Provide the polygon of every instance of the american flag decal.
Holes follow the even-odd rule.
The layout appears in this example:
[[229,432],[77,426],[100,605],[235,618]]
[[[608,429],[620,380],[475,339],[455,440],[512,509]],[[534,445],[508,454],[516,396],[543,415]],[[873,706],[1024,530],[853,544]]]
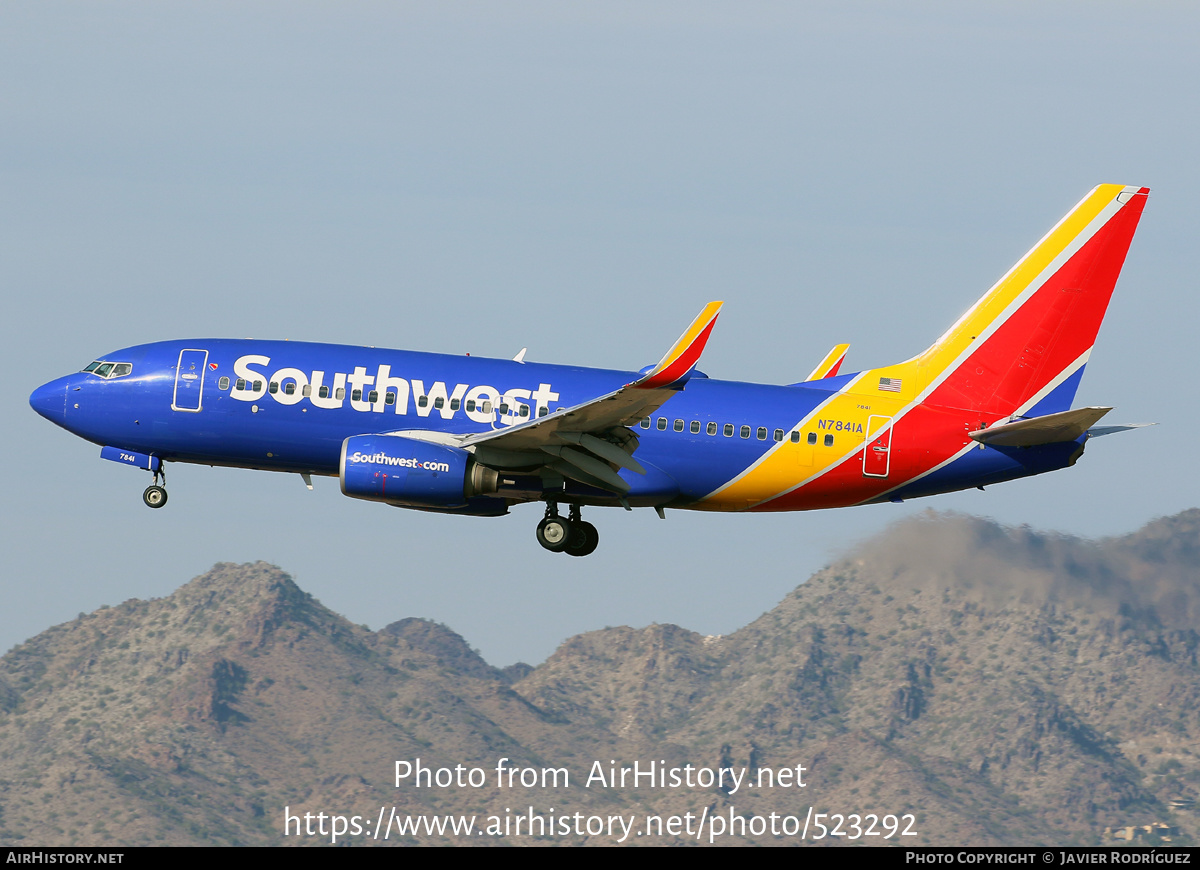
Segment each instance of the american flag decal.
[[879,389],[883,391],[901,392],[902,380],[898,378],[881,377],[879,380]]

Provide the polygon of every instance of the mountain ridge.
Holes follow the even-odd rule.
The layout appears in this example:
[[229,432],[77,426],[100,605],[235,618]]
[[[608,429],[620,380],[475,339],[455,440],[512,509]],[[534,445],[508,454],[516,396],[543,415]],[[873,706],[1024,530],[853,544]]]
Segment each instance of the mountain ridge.
[[[1189,802],[1199,798],[1197,634],[1189,621],[1200,606],[1200,509],[1152,521],[1135,533],[1092,541],[961,516],[931,514],[896,525],[801,583],[773,609],[729,635],[711,638],[670,624],[600,629],[569,638],[542,664],[494,668],[448,627],[411,616],[372,632],[326,609],[274,565],[221,563],[162,599],[124,602],[48,629],[0,658],[0,838],[11,843],[232,844],[322,841],[282,836],[284,807],[364,814],[385,805],[404,813],[484,813],[504,804],[569,806],[572,812],[803,814],[807,811],[915,814],[920,843],[1099,843],[1105,828],[1169,820],[1179,841],[1197,836]],[[755,771],[806,768],[807,784],[801,788],[593,789],[581,787],[595,766],[636,762]],[[572,787],[527,790],[395,787],[395,761],[419,759],[428,767],[509,766],[568,770]],[[550,842],[612,842],[587,833],[551,838]],[[448,834],[405,839],[409,842],[464,842]],[[743,842],[795,842],[766,833]],[[506,835],[485,842],[545,842]]]

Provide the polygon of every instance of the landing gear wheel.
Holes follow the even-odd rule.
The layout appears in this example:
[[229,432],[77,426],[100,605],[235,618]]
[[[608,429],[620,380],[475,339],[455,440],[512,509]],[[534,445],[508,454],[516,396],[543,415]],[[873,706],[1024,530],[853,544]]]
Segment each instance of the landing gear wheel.
[[143,492],[143,501],[148,507],[156,509],[163,507],[167,502],[168,497],[167,492],[164,487],[157,485],[151,485]]
[[536,531],[537,540],[542,547],[552,552],[562,552],[568,545],[571,535],[571,524],[565,519],[557,515],[545,517],[538,525]]
[[568,555],[581,557],[591,554],[598,546],[598,532],[593,524],[580,520],[572,521],[568,543],[564,550]]

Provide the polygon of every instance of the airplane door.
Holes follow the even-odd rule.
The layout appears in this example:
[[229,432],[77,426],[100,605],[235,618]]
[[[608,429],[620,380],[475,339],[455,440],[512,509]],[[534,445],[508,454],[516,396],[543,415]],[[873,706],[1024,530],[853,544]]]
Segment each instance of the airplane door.
[[893,418],[882,416],[869,416],[868,421],[867,442],[864,450],[863,463],[863,477],[884,478],[888,477],[890,466],[890,442],[892,431],[891,425]]
[[178,411],[199,412],[202,407],[202,394],[208,354],[208,350],[190,349],[180,351],[171,409]]

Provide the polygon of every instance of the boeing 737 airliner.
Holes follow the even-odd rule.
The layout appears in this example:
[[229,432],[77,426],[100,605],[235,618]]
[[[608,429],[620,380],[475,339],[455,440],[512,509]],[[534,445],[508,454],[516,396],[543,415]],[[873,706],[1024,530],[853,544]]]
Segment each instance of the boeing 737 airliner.
[[475,516],[500,516],[520,502],[546,503],[536,539],[548,550],[583,556],[597,548],[598,532],[579,515],[583,505],[729,511],[786,511],[870,504],[978,487],[1074,465],[1090,437],[1133,427],[1094,427],[1109,407],[1070,408],[1145,203],[1149,189],[1103,184],[1092,191],[932,346],[906,362],[851,374],[838,374],[847,346],[836,346],[804,383],[778,386],[716,380],[695,369],[722,305],[710,302],[658,364],[638,372],[562,366],[503,360],[300,342],[200,339],[152,343],[119,350],[35,390],[29,401],[39,415],[102,447],[100,456],[153,472],[143,501],[155,509],[166,504],[165,467],[169,461],[300,473],[311,489],[311,475],[337,476],[345,495],[401,507]]

